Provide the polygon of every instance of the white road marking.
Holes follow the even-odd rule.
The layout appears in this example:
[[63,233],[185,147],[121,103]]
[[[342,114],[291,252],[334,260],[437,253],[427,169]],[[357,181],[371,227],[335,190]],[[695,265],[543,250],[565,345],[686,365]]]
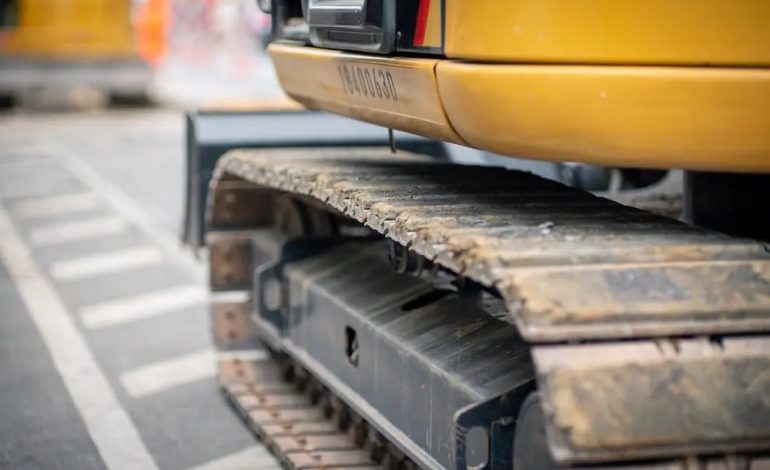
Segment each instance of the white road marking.
[[[165,253],[172,256],[172,259],[192,272],[198,280],[206,280],[205,264],[196,259],[189,250],[185,249],[174,235],[165,227],[159,224],[156,219],[148,215],[146,211],[126,194],[103,177],[89,165],[76,155],[70,152],[63,158],[56,161],[93,191],[97,193],[121,215],[132,222],[147,235],[162,247]],[[57,149],[57,154],[61,154],[63,150]]]
[[16,203],[13,207],[13,212],[18,216],[22,218],[31,218],[44,217],[63,214],[71,214],[84,212],[93,210],[99,206],[99,198],[93,193],[87,192],[32,198]]
[[68,281],[123,271],[130,269],[144,267],[160,263],[164,257],[161,250],[153,246],[142,246],[90,255],[79,258],[60,261],[51,264],[50,271],[53,278],[63,281]]
[[260,361],[270,358],[266,351],[259,349],[249,349],[247,350],[240,350],[218,351],[217,354],[217,360],[232,360],[237,359],[241,361]]
[[273,456],[262,446],[253,446],[248,448],[195,467],[189,470],[267,470],[280,469],[281,467]]
[[210,292],[210,299],[212,302],[227,303],[242,303],[249,302],[251,298],[250,292],[244,291],[223,291],[219,292]]
[[142,366],[125,372],[120,375],[120,381],[127,393],[134,398],[141,398],[173,388],[180,385],[214,377],[216,373],[216,361],[238,359],[244,361],[254,361],[268,359],[268,354],[262,350],[228,351],[215,351],[209,347],[202,350],[165,360]]
[[215,353],[212,349],[208,348],[203,350],[177,357],[167,360],[150,364],[128,371],[120,375],[120,381],[128,394],[134,398],[141,398],[173,388],[177,386],[213,377],[215,373]]
[[0,254],[21,297],[48,350],[56,369],[66,388],[107,468],[114,470],[152,470],[157,468],[126,411],[121,407],[113,391],[58,295],[36,264],[4,209],[0,206]]
[[112,216],[106,216],[86,219],[43,226],[33,229],[30,234],[30,240],[33,245],[38,246],[48,246],[82,240],[87,240],[109,235],[120,233],[127,229],[128,225],[124,218]]
[[129,297],[112,300],[83,307],[80,311],[80,317],[86,327],[90,329],[96,329],[110,327],[169,313],[200,304],[207,300],[207,292],[203,287],[194,285],[186,285]]

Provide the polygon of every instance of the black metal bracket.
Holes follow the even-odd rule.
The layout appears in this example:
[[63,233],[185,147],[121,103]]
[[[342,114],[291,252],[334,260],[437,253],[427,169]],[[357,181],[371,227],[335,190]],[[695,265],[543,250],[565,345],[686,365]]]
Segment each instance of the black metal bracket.
[[366,239],[361,237],[297,237],[284,242],[275,260],[260,265],[256,268],[254,277],[256,310],[261,319],[268,323],[273,331],[267,334],[269,343],[275,343],[282,337],[286,327],[284,313],[288,307],[288,283],[284,282],[284,269],[287,264],[305,259],[336,246],[353,241],[361,241]]
[[533,380],[530,386],[519,386],[501,395],[479,402],[470,405],[457,411],[455,415],[455,463],[457,469],[463,470],[468,468],[466,453],[466,439],[471,429],[476,428],[481,428],[485,430],[487,437],[487,459],[485,464],[479,467],[472,467],[483,470],[509,468],[513,468],[513,447],[517,414],[526,397],[536,387]]

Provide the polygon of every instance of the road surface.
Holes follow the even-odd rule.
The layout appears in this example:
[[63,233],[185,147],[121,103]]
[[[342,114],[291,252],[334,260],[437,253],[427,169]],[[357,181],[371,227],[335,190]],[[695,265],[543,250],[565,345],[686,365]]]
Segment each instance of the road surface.
[[0,468],[19,469],[193,469],[277,468],[276,462],[247,431],[218,394],[213,375],[213,354],[209,338],[203,266],[178,245],[183,189],[183,115],[158,109],[48,114],[18,113],[0,116],[0,301],[3,307],[0,328]]

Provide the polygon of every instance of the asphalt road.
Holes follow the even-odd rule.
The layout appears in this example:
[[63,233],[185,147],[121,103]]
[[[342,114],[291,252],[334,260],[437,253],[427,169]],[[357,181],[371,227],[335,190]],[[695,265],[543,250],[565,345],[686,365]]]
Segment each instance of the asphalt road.
[[177,244],[183,193],[183,118],[180,113],[160,110],[47,114],[15,114],[0,116],[0,357],[0,469],[95,469],[108,468],[213,469],[276,468],[274,459],[252,437],[220,397],[213,376],[213,355],[209,338],[203,267]]

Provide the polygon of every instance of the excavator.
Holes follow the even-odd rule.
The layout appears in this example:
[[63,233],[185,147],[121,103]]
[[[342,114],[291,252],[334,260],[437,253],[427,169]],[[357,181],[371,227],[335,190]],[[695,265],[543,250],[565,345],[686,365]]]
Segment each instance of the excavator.
[[[221,391],[242,419],[288,469],[384,468],[760,470],[770,468],[770,111],[770,3],[761,0],[259,0],[260,8],[272,15],[272,42],[268,49],[283,91],[298,104],[249,113],[201,112],[188,116],[188,202],[185,241],[208,252],[212,335],[219,350],[218,368]],[[504,162],[535,162],[588,175],[611,175],[596,188]],[[672,194],[654,189],[672,173],[681,177]],[[457,148],[496,158],[458,161]]]

